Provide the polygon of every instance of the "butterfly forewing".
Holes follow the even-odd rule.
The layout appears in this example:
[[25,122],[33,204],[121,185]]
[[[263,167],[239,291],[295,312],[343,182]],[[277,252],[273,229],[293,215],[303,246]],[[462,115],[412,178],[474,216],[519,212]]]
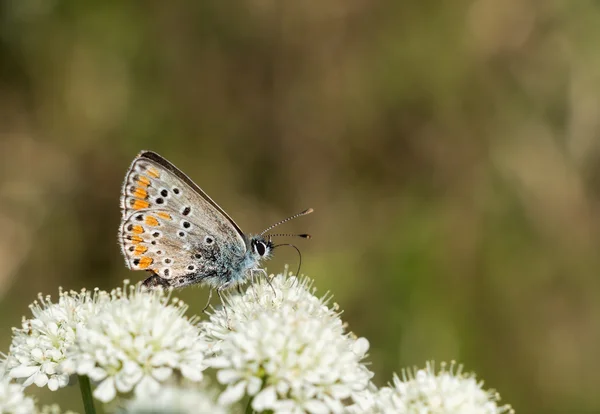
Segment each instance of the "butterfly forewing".
[[[167,279],[194,273],[210,272],[213,266],[220,258],[219,243],[227,243],[227,254],[236,257],[243,257],[246,250],[245,238],[238,226],[195,184],[184,174],[174,166],[157,154],[143,151],[133,162],[127,174],[123,188],[121,203],[123,217],[120,236],[122,249],[129,268],[135,270],[152,270],[158,275]],[[205,256],[214,252],[209,261]]]

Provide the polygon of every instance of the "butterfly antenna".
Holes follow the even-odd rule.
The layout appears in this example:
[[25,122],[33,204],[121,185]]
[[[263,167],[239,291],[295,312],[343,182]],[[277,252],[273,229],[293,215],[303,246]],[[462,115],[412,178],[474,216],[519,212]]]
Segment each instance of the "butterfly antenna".
[[311,239],[313,237],[309,234],[296,234],[286,233],[282,233],[280,234],[268,234],[269,239],[273,237],[299,237],[307,239]]
[[294,219],[303,216],[307,215],[315,211],[311,208],[308,209],[303,211],[274,224],[269,227],[259,234],[262,235],[275,227]]
[[287,244],[282,244],[274,245],[273,248],[281,247],[284,246],[288,246],[294,248],[297,252],[299,256],[299,263],[298,268],[296,274],[296,278],[299,278],[299,273],[301,268],[302,260],[302,256],[300,251],[297,246],[296,246],[292,244],[289,244],[285,243]]

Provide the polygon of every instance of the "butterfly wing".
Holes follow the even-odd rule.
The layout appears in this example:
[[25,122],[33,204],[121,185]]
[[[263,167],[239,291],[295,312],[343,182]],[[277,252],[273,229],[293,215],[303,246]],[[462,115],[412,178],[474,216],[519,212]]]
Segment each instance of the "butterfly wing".
[[120,242],[127,266],[133,270],[151,270],[163,278],[169,279],[193,273],[209,273],[216,265],[244,257],[247,248],[245,235],[234,221],[188,177],[171,163],[155,153],[146,151],[141,153],[133,162],[126,176],[121,196],[122,219],[120,235]]

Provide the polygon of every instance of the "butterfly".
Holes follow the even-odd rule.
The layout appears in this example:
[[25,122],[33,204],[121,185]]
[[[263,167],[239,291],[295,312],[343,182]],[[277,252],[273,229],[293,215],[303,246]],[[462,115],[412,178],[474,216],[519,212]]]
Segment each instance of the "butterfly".
[[[143,151],[133,161],[126,175],[122,190],[121,203],[122,219],[119,231],[119,242],[128,268],[132,270],[146,270],[152,274],[142,283],[147,288],[178,288],[195,284],[207,285],[216,290],[220,297],[223,290],[241,285],[249,280],[255,272],[262,272],[266,277],[266,272],[259,266],[260,262],[270,257],[274,248],[280,246],[273,243],[272,237],[285,234],[264,235],[271,229],[294,218],[310,214],[313,210],[309,209],[274,224],[258,235],[246,235],[227,213],[184,173],[160,155],[150,151]],[[310,238],[307,234],[291,235]]]

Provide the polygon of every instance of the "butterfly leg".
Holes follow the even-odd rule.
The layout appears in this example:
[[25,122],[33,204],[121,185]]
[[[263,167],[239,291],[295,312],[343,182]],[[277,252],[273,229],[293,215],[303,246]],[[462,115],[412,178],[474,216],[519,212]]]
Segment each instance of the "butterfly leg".
[[229,283],[225,283],[217,288],[217,293],[221,301],[227,322],[228,320],[229,322],[227,308],[221,292],[229,286]]
[[205,306],[202,310],[203,313],[206,313],[206,309],[209,307],[212,296],[213,289],[211,288],[209,291],[209,296],[207,302]]
[[243,289],[242,291],[241,286],[239,283],[237,286],[237,290],[240,295],[243,295]]
[[254,269],[251,269],[250,272],[250,286],[251,284],[253,294],[256,301],[257,303],[259,300],[258,295],[255,288],[254,287]]
[[262,274],[274,293],[274,297],[276,297],[276,291],[273,286],[271,282],[271,278],[269,277],[264,269],[252,269],[251,272],[257,272],[262,273]]
[[165,290],[169,288],[170,284],[168,280],[164,279],[159,276],[155,274],[151,274],[153,275],[144,280],[143,284],[142,282],[142,287],[148,290],[154,290],[159,287]]

